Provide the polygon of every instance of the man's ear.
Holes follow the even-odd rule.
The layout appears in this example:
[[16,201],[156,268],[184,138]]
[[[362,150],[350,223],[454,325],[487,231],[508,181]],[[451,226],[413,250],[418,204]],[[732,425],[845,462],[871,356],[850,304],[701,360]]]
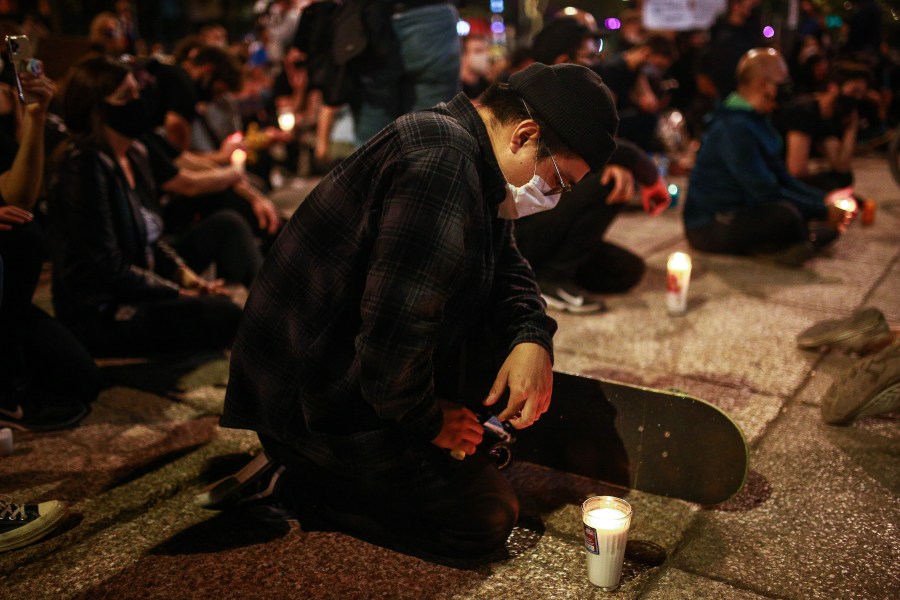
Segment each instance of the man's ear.
[[517,126],[513,129],[512,135],[510,141],[510,151],[514,154],[521,150],[529,140],[535,140],[539,139],[540,133],[540,127],[533,119],[526,119],[519,122]]

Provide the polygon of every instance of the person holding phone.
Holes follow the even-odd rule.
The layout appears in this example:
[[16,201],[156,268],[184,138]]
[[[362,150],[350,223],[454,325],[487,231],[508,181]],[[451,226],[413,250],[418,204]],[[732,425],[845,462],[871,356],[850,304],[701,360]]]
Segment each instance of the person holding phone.
[[[56,83],[41,75],[40,63],[35,70],[16,73],[17,85],[0,84],[0,112],[4,118],[0,119],[0,222],[0,427],[9,427],[22,431],[48,431],[71,426],[79,422],[88,412],[87,405],[97,397],[100,387],[99,371],[88,353],[63,325],[32,304],[31,300],[42,268],[43,250],[42,232],[32,213],[41,189],[44,160],[44,128],[49,105],[56,91]],[[20,96],[32,101],[24,105],[20,100]]]

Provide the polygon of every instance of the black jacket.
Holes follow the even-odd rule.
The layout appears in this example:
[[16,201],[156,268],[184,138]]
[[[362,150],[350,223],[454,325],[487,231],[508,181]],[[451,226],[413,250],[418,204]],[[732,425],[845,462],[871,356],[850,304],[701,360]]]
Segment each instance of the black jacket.
[[138,187],[131,195],[122,170],[106,151],[90,143],[71,143],[51,183],[50,204],[50,249],[53,266],[53,298],[56,315],[63,321],[71,322],[104,314],[114,314],[119,304],[132,304],[177,297],[179,287],[169,279],[182,262],[172,248],[161,241],[148,248],[145,222],[140,213],[140,204],[154,211],[155,194],[145,149],[135,142],[128,152]]

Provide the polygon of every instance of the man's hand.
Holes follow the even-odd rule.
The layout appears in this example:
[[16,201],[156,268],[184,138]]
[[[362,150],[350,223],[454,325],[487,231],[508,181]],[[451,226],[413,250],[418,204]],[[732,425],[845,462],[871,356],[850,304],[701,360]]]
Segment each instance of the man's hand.
[[436,446],[453,451],[460,451],[466,454],[474,454],[477,446],[482,440],[484,430],[475,413],[459,404],[445,400],[439,400],[439,405],[443,413],[443,423],[440,433],[431,441]]
[[606,199],[606,204],[612,204],[629,202],[632,198],[634,194],[634,178],[631,172],[626,168],[616,165],[607,165],[604,169],[600,181],[601,185],[607,185],[613,181],[613,187]]
[[281,223],[281,219],[275,206],[270,200],[262,196],[256,196],[250,202],[253,211],[258,220],[259,227],[272,235],[276,233]]
[[179,268],[177,275],[177,281],[182,288],[181,295],[190,297],[203,296],[217,296],[228,295],[224,287],[224,280],[220,279],[212,282],[205,280],[185,265]]
[[509,399],[507,406],[498,417],[500,421],[508,421],[518,430],[532,425],[549,407],[552,390],[552,366],[549,354],[542,346],[534,343],[522,343],[515,346],[503,364],[488,395],[482,404],[489,406],[495,404],[508,387]]
[[14,225],[21,225],[30,222],[33,218],[32,213],[16,206],[5,206],[0,206],[0,231],[11,230]]

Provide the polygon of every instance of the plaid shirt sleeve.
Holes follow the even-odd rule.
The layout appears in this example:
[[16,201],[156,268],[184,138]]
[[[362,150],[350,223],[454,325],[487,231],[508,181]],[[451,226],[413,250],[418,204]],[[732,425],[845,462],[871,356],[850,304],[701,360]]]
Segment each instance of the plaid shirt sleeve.
[[438,146],[411,152],[401,156],[393,168],[392,182],[384,197],[378,234],[374,243],[361,305],[362,328],[356,342],[363,396],[382,418],[396,421],[404,429],[430,440],[437,436],[442,425],[442,414],[434,398],[432,357],[447,301],[459,286],[464,274],[466,231],[478,193],[478,176],[473,162],[454,147]]
[[512,222],[505,222],[502,240],[503,246],[497,266],[492,296],[494,321],[503,326],[508,342],[507,351],[511,351],[515,345],[527,342],[536,343],[545,348],[553,361],[552,338],[557,328],[557,322],[545,313],[546,305],[540,295],[532,268],[516,247],[513,235],[514,226]]

